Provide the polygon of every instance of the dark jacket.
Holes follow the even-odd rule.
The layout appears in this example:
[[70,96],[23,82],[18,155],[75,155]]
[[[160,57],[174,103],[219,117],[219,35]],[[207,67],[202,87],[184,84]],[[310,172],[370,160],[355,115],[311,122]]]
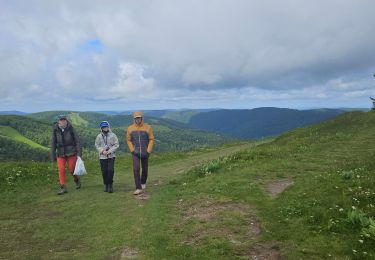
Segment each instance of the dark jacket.
[[61,157],[75,155],[81,156],[81,147],[80,143],[79,138],[71,124],[67,121],[67,125],[63,132],[58,126],[58,122],[53,125],[51,144],[52,144],[52,159],[56,161],[56,156]]

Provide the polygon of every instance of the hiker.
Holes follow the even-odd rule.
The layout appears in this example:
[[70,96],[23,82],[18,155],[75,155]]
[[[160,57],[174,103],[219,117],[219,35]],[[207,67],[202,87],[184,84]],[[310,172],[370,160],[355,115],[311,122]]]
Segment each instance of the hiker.
[[[153,149],[154,139],[154,135],[151,126],[145,123],[144,124],[143,115],[141,112],[134,112],[133,115],[134,123],[128,127],[126,137],[128,146],[132,156],[133,172],[136,189],[133,193],[135,195],[139,195],[144,191],[146,187],[146,183],[148,175],[148,158]],[[142,168],[142,174],[140,177],[140,165]]]
[[81,147],[79,139],[73,127],[67,119],[67,115],[58,115],[58,121],[54,123],[53,128],[51,141],[52,151],[52,159],[57,162],[59,177],[60,189],[57,195],[62,195],[68,192],[65,181],[65,167],[67,163],[68,169],[73,176],[74,181],[77,189],[81,189],[81,180],[78,176],[73,175],[76,163],[77,156],[81,156]]
[[115,152],[119,148],[119,144],[117,136],[111,131],[109,123],[106,121],[102,121],[100,124],[101,133],[98,134],[95,141],[95,146],[99,153],[99,158],[102,174],[104,186],[104,192],[112,193],[113,191],[114,164],[116,156]]

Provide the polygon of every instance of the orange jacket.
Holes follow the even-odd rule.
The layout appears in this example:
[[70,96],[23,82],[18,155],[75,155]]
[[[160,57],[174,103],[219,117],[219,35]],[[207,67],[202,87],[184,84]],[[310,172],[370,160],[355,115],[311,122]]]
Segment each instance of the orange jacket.
[[134,123],[128,127],[126,135],[126,139],[130,152],[140,156],[143,158],[152,152],[153,147],[154,143],[154,135],[151,126],[143,122],[139,126]]

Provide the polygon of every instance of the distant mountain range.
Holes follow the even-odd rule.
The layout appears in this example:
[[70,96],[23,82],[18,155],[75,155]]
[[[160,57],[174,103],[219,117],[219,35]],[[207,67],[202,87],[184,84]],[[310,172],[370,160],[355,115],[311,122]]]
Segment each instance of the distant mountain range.
[[[240,139],[259,139],[272,136],[276,136],[293,129],[302,127],[317,123],[337,116],[347,111],[360,110],[369,110],[362,108],[319,109],[302,110],[266,107],[267,108],[243,109],[197,109],[175,110],[147,110],[143,111],[146,119],[149,123],[161,129],[175,129],[172,131],[178,131],[177,129],[189,131],[196,129]],[[97,129],[99,123],[104,120],[108,120],[113,128],[122,127],[131,124],[133,120],[131,116],[132,111],[104,111],[101,113],[94,112],[62,111],[51,111],[27,114],[27,117],[46,122],[55,122],[57,114],[68,114],[72,123],[80,127]],[[17,111],[4,111],[0,113],[13,114],[20,114],[25,115],[25,113]],[[174,137],[178,138],[178,134]]]
[[27,113],[19,111],[0,111],[0,115],[23,115],[27,114]]
[[233,137],[245,139],[257,139],[279,135],[289,130],[314,124],[337,116],[345,112],[345,110],[331,109],[298,110],[282,108],[273,108],[259,108],[247,110],[218,110],[209,112],[201,113],[194,115],[189,119],[188,124],[193,127],[209,131],[228,135]]

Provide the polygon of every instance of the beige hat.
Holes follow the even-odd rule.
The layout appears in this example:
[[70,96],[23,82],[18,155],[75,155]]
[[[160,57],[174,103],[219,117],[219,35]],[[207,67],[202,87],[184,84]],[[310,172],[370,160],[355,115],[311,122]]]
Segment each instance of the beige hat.
[[143,117],[143,113],[139,111],[133,113],[133,117],[134,119],[137,118],[142,118]]

